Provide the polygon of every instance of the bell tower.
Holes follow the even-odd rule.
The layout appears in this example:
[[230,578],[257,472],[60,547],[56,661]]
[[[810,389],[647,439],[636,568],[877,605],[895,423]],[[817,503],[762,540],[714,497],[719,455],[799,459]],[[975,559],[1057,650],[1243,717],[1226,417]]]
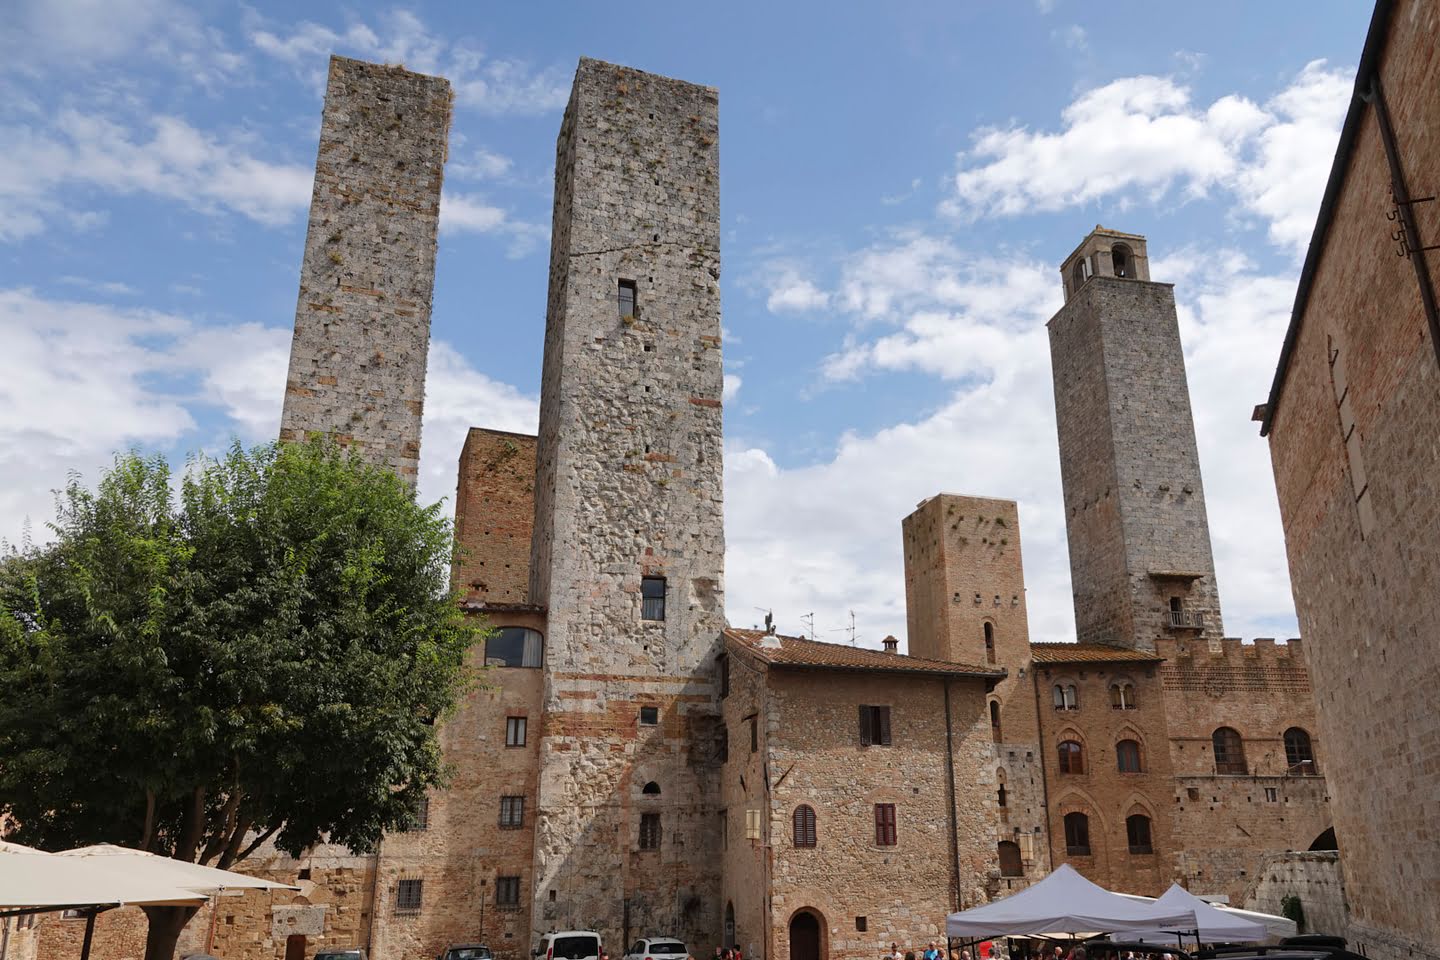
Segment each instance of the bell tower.
[[1223,627],[1184,361],[1172,285],[1151,281],[1145,237],[1096,226],[1060,267],[1066,303],[1048,323],[1077,634],[1077,639],[1154,652],[1158,636],[1221,638]]

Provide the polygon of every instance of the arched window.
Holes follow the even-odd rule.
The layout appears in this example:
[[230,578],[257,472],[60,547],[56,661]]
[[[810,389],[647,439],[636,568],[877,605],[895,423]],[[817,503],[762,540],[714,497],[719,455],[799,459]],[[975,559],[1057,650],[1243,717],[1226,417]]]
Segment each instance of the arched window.
[[986,655],[986,663],[991,664],[996,663],[996,657],[994,633],[994,627],[993,623],[986,621],[983,626],[984,639]]
[[1129,247],[1122,243],[1112,245],[1111,256],[1114,276],[1121,278],[1132,278],[1136,276],[1134,267],[1133,256]]
[[1013,841],[999,841],[998,848],[998,856],[1001,875],[1007,877],[1018,877],[1024,875],[1023,864],[1019,845]]
[[792,819],[794,846],[800,848],[814,848],[817,844],[816,819],[815,811],[808,805],[800,805],[794,811]]
[[1064,825],[1067,855],[1074,856],[1090,856],[1088,818],[1084,813],[1072,812],[1064,816]]
[[1086,262],[1083,257],[1076,260],[1072,270],[1072,292],[1078,290],[1084,283],[1086,279]]
[[1297,727],[1292,727],[1284,732],[1284,742],[1289,775],[1311,776],[1317,773],[1310,737],[1306,731]]
[[1150,818],[1142,814],[1134,814],[1126,818],[1127,836],[1130,854],[1153,854],[1153,850],[1151,834],[1151,823]]
[[646,783],[642,789],[642,794],[647,795],[661,795],[661,789],[657,782],[652,781],[647,783]]
[[1058,747],[1059,769],[1062,774],[1080,774],[1084,773],[1083,747],[1078,741],[1067,740],[1060,743]]
[[1117,770],[1122,773],[1140,773],[1142,769],[1140,747],[1137,741],[1130,739],[1118,741],[1116,748]]
[[1222,727],[1215,730],[1212,736],[1212,746],[1217,774],[1244,775],[1248,773],[1242,739],[1238,732],[1228,727]]
[[1121,710],[1134,710],[1137,706],[1135,696],[1134,685],[1127,681],[1120,681],[1111,685],[1110,694],[1112,709]]
[[543,652],[543,637],[537,630],[520,627],[500,627],[486,640],[485,655],[485,665],[497,667],[527,667],[538,668],[542,666]]
[[1055,709],[1060,710],[1073,710],[1078,709],[1078,699],[1077,690],[1074,684],[1063,685],[1058,684],[1053,687],[1053,698]]
[[989,705],[990,713],[990,719],[992,730],[992,740],[1000,743],[1002,739],[1001,732],[1000,710],[998,701],[992,700]]

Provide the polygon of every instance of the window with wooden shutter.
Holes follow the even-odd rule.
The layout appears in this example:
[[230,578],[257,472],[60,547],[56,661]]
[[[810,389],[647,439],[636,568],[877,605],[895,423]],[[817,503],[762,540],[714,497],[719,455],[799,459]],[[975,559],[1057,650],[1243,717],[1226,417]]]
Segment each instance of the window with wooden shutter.
[[817,847],[816,816],[814,809],[808,805],[800,805],[794,810],[793,821],[794,847],[812,848]]
[[891,745],[890,706],[861,705],[859,711],[860,741],[862,745]]
[[894,804],[875,804],[875,820],[876,842],[877,846],[893,846],[897,844],[896,816],[896,808]]

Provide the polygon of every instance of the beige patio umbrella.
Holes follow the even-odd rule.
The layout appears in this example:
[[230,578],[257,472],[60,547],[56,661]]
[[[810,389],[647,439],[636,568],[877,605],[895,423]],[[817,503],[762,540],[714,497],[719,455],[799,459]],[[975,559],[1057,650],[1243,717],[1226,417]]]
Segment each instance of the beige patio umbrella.
[[88,960],[92,942],[95,916],[102,911],[126,905],[145,906],[201,906],[207,898],[201,893],[173,884],[129,873],[123,867],[81,859],[62,857],[6,842],[0,850],[0,917],[51,912],[69,909],[82,911],[88,916],[80,960]]
[[162,856],[147,852],[109,844],[99,844],[58,852],[55,856],[98,864],[137,877],[207,895],[238,894],[245,890],[301,890],[297,886]]

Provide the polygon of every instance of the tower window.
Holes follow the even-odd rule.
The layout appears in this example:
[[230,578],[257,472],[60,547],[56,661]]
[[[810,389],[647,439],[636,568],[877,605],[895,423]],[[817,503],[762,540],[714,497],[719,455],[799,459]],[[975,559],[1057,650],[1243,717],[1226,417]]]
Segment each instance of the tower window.
[[1142,814],[1128,816],[1126,821],[1128,845],[1130,854],[1153,854],[1150,818]]
[[998,848],[998,857],[1001,875],[1007,877],[1018,877],[1024,875],[1022,856],[1019,845],[1013,841],[999,841]]
[[989,705],[993,741],[998,742],[1002,741],[1000,710],[998,701],[992,700]]
[[1310,736],[1304,729],[1293,727],[1286,730],[1283,737],[1288,768],[1287,773],[1291,775],[1316,775],[1316,770]]
[[1136,709],[1136,702],[1133,684],[1125,681],[1113,683],[1110,690],[1112,709],[1121,710],[1131,710]]
[[1060,743],[1058,747],[1059,772],[1063,774],[1084,774],[1084,768],[1083,747],[1078,741],[1067,740]]
[[644,850],[658,850],[661,843],[662,832],[660,815],[656,813],[646,813],[641,816],[639,840],[639,849]]
[[642,603],[642,620],[663,621],[665,616],[666,578],[657,576],[642,577],[641,591]]
[[661,794],[661,789],[657,781],[651,781],[646,783],[642,789],[642,794],[649,796],[657,796]]
[[1142,772],[1140,748],[1139,744],[1136,740],[1126,739],[1118,742],[1116,746],[1117,770],[1122,773],[1138,773]]
[[1244,752],[1243,741],[1239,733],[1231,728],[1223,727],[1215,730],[1212,736],[1212,746],[1217,774],[1228,775],[1246,775],[1248,771]]
[[1053,687],[1053,702],[1056,710],[1078,710],[1078,691],[1074,684],[1063,685],[1058,684]]
[[893,846],[897,845],[896,809],[894,804],[876,804],[874,808],[875,819],[876,841],[876,846]]
[[1112,264],[1114,275],[1119,278],[1136,278],[1133,256],[1129,247],[1123,243],[1112,246],[1111,253]]
[[423,900],[423,879],[400,879],[397,884],[395,907],[396,913],[417,913],[421,911]]
[[527,717],[506,717],[506,747],[520,747],[526,745]]
[[730,675],[728,655],[722,654],[718,657],[718,662],[720,677],[720,696],[722,699],[728,697],[730,690]]
[[654,725],[658,724],[658,707],[650,706],[641,706],[639,716],[639,722],[643,725]]
[[1089,843],[1088,818],[1084,813],[1075,812],[1064,815],[1064,827],[1066,842],[1066,851],[1068,856],[1089,856],[1091,852]]
[[800,805],[795,810],[792,818],[793,838],[794,846],[801,848],[813,848],[817,846],[816,814],[813,808],[808,805]]
[[500,907],[518,907],[520,900],[520,877],[516,876],[496,877],[496,905]]
[[523,826],[524,818],[524,806],[525,800],[524,796],[501,796],[501,802],[499,826],[504,829],[516,829]]
[[1007,805],[1007,793],[1005,785],[1002,782],[997,789],[997,806],[1004,809]]
[[989,621],[985,621],[983,629],[987,664],[992,664],[996,663],[995,639],[994,634],[994,624]]
[[622,279],[618,283],[618,307],[620,317],[624,318],[628,317],[632,318],[637,315],[637,286],[635,281]]

